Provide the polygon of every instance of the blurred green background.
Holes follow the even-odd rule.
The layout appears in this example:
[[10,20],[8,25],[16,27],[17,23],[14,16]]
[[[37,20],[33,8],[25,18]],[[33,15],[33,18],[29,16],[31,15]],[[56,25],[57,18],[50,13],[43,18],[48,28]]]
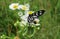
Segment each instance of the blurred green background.
[[[4,35],[10,36],[11,33],[13,33],[15,35],[17,31],[18,28],[14,27],[14,24],[19,18],[17,14],[16,16],[17,12],[18,11],[13,11],[9,9],[9,5],[12,3],[21,3],[19,4],[29,3],[30,5],[30,10],[38,11],[39,10],[44,9],[45,10],[45,14],[42,16],[40,18],[41,22],[40,20],[41,25],[40,28],[41,26],[40,30],[38,30],[34,36],[30,38],[26,38],[29,39],[60,39],[60,0],[0,0],[0,36],[3,34],[6,34]],[[13,39],[13,36],[11,36],[11,39]],[[23,37],[20,39],[24,39],[24,37]],[[13,32],[11,32],[11,31],[12,31]],[[2,38],[0,38],[0,39],[1,39]]]

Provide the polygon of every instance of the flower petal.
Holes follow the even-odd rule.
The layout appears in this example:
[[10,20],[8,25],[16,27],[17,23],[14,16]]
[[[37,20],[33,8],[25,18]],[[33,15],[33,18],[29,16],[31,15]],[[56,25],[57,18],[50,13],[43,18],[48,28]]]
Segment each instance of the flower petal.
[[9,5],[9,7],[11,10],[15,10],[18,9],[19,3],[13,3]]

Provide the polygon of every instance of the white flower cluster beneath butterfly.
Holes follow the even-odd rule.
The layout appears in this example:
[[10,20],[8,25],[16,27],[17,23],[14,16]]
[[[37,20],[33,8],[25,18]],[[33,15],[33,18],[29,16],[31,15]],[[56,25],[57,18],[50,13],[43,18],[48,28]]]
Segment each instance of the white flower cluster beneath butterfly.
[[[26,25],[28,23],[28,19],[27,21],[29,14],[27,14],[31,12],[29,11],[25,11],[25,15],[22,15],[22,12],[19,12],[18,14],[20,17],[22,21],[21,20],[20,25]],[[36,24],[32,23],[30,24],[35,25],[37,26],[40,25],[39,22],[40,20],[36,18],[36,19],[33,20],[37,23]],[[32,13],[34,13],[33,10]]]
[[[23,12],[19,11],[21,12],[18,12],[18,16],[19,15],[21,20],[20,25],[20,26],[24,26],[27,25],[28,21],[27,21],[29,14],[31,14],[35,12],[33,11],[29,11],[30,6],[28,5],[30,4],[24,4],[24,5],[17,3],[13,3],[9,5],[9,8],[12,10],[24,10],[24,15]],[[35,19],[34,21],[39,22],[39,19]],[[36,23],[38,24],[34,24],[38,26],[39,25],[41,24]],[[18,21],[17,23],[19,23]],[[32,24],[33,24],[33,23],[32,22]]]

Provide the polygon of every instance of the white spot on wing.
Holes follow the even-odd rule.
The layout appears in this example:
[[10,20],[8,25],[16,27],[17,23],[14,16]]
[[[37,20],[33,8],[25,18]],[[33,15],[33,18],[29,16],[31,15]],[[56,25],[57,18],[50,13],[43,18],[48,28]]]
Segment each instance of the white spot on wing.
[[41,12],[40,15],[42,14]]

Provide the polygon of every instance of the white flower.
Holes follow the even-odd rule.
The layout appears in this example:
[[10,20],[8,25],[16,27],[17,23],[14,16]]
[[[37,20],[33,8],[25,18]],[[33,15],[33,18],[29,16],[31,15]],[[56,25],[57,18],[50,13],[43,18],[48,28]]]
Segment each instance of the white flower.
[[25,26],[26,24],[26,22],[25,21],[21,21],[20,24],[20,26]]
[[24,14],[22,12],[18,12],[18,15],[21,16]]
[[30,5],[28,4],[24,4],[28,7],[30,7]]
[[39,19],[37,17],[34,21],[34,24],[37,26],[41,25],[39,23]]
[[19,3],[11,3],[13,4],[9,5],[9,7],[11,10],[15,10],[19,8]]
[[24,21],[27,22],[27,18],[29,18],[25,15],[24,15],[20,18]]
[[38,24],[30,23],[35,26],[39,26],[41,24],[37,23]]
[[26,17],[30,16],[29,15],[28,11],[29,12],[28,10],[26,11],[25,12]]
[[20,8],[23,10],[29,10],[29,4],[24,4],[26,5],[19,5],[19,9]]
[[27,22],[27,21],[29,14],[28,15],[27,11],[25,11],[25,15],[21,16],[21,19],[26,22]]
[[36,24],[34,25],[39,26],[41,24]]
[[23,5],[19,5],[18,7],[19,11],[21,9]]
[[36,18],[34,21],[37,23],[39,23],[39,19]]

